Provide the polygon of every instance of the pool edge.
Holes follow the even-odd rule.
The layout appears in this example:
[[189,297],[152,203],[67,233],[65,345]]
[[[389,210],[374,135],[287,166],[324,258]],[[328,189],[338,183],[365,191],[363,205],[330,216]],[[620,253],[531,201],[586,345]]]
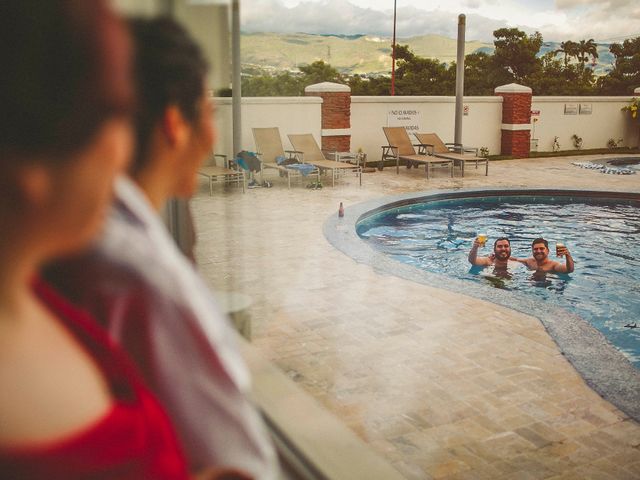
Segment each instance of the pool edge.
[[[444,190],[433,192],[418,192],[375,199],[346,207],[344,218],[333,214],[323,224],[323,232],[330,244],[357,262],[371,266],[375,270],[436,288],[440,288],[458,293],[463,289],[466,295],[493,303],[538,318],[561,352],[591,388],[634,420],[640,422],[640,372],[596,329],[578,315],[527,295],[495,289],[484,285],[427,272],[416,267],[398,262],[375,250],[359,238],[356,232],[357,221],[381,211],[422,201],[495,196],[545,195],[640,200],[640,193],[598,190],[510,188],[506,189],[475,189]],[[515,295],[518,303],[512,304]]]

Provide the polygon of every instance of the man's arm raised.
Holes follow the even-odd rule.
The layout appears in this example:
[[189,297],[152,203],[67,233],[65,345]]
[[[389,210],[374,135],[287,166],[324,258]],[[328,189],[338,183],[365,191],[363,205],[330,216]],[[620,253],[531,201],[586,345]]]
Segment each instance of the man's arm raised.
[[558,262],[554,267],[554,271],[560,273],[572,273],[574,270],[574,262],[572,257],[569,251],[566,247],[561,247],[558,251],[559,254],[564,255],[565,259],[565,266]]
[[477,266],[487,266],[492,264],[492,260],[487,257],[478,257],[477,254],[480,243],[475,239],[472,247],[470,251],[468,256],[468,260],[472,265]]

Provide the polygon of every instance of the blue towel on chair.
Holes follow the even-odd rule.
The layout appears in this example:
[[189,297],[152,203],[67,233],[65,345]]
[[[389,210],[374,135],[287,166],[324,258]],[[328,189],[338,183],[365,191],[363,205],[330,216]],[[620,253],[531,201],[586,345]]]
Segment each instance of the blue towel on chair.
[[257,157],[256,153],[243,150],[237,154],[234,160],[242,169],[247,170],[253,172],[259,172],[261,168],[260,167],[260,162]]
[[310,173],[315,170],[316,167],[312,166],[314,165],[307,164],[291,164],[284,166],[288,169],[296,170],[302,174],[303,176],[307,176]]

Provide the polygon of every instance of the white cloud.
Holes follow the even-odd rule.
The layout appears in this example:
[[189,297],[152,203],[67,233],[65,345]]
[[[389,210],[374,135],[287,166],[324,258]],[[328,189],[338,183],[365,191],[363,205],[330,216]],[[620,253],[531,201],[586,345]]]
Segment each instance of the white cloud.
[[563,24],[559,25],[548,26],[549,34],[561,39],[567,39],[576,40],[588,38],[593,38],[597,40],[611,40],[634,36],[640,36],[640,4],[635,0],[610,0],[605,2],[593,0],[557,0],[558,8],[563,9],[567,19]]
[[[593,38],[597,40],[640,35],[640,2],[636,0],[558,0],[554,3],[550,0],[452,0],[444,1],[424,0],[420,2],[399,0],[397,10],[397,36],[401,38],[429,34],[438,34],[453,38],[457,33],[457,15],[464,12],[467,17],[466,39],[493,42],[493,30],[504,27],[517,27],[529,33],[539,30],[547,41],[575,40]],[[349,34],[366,34],[391,37],[393,25],[392,3],[388,0],[243,0],[241,4],[242,27],[245,32],[289,32]]]
[[[380,11],[356,6],[345,0],[328,0],[321,2],[304,2],[288,9],[278,0],[254,0],[246,3],[251,6],[242,9],[242,27],[244,31],[255,32],[288,32],[351,34],[367,34],[391,37],[393,28],[392,10]],[[412,6],[398,7],[396,31],[399,38],[430,34],[436,34],[454,38],[457,34],[457,13],[442,10],[428,11]],[[470,13],[467,17],[467,40],[492,41],[492,31],[503,26],[504,22],[491,19]]]

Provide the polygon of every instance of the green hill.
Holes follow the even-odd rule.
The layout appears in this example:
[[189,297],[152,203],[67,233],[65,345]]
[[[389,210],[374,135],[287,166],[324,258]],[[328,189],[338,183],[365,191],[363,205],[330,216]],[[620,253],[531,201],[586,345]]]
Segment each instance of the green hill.
[[[378,37],[366,35],[320,35],[300,33],[292,34],[264,33],[242,33],[241,46],[242,66],[245,71],[249,71],[253,68],[275,71],[292,70],[301,65],[309,64],[317,60],[325,61],[342,73],[353,74],[388,74],[391,69],[391,39],[387,37]],[[425,35],[396,40],[400,45],[407,44],[414,53],[422,57],[431,58],[447,63],[455,61],[457,45],[455,39],[434,35]],[[609,44],[601,43],[598,47],[599,59],[595,65],[589,64],[597,75],[606,74],[612,67],[614,58],[609,49]],[[494,44],[475,41],[466,42],[465,54],[481,51],[491,54],[494,49]],[[540,50],[539,55],[560,49],[560,42],[545,42]],[[562,55],[558,54],[558,59],[563,59]]]
[[[241,41],[241,59],[243,68],[257,67],[276,71],[293,69],[300,65],[309,64],[317,60],[323,60],[343,73],[388,73],[391,68],[391,39],[362,35],[352,35],[348,36],[332,35],[257,33],[243,33]],[[442,62],[453,62],[456,57],[456,40],[436,35],[426,35],[396,40],[399,44],[407,44],[419,56],[437,59]],[[465,53],[469,54],[481,48],[493,48],[492,44],[473,41],[466,43]]]

